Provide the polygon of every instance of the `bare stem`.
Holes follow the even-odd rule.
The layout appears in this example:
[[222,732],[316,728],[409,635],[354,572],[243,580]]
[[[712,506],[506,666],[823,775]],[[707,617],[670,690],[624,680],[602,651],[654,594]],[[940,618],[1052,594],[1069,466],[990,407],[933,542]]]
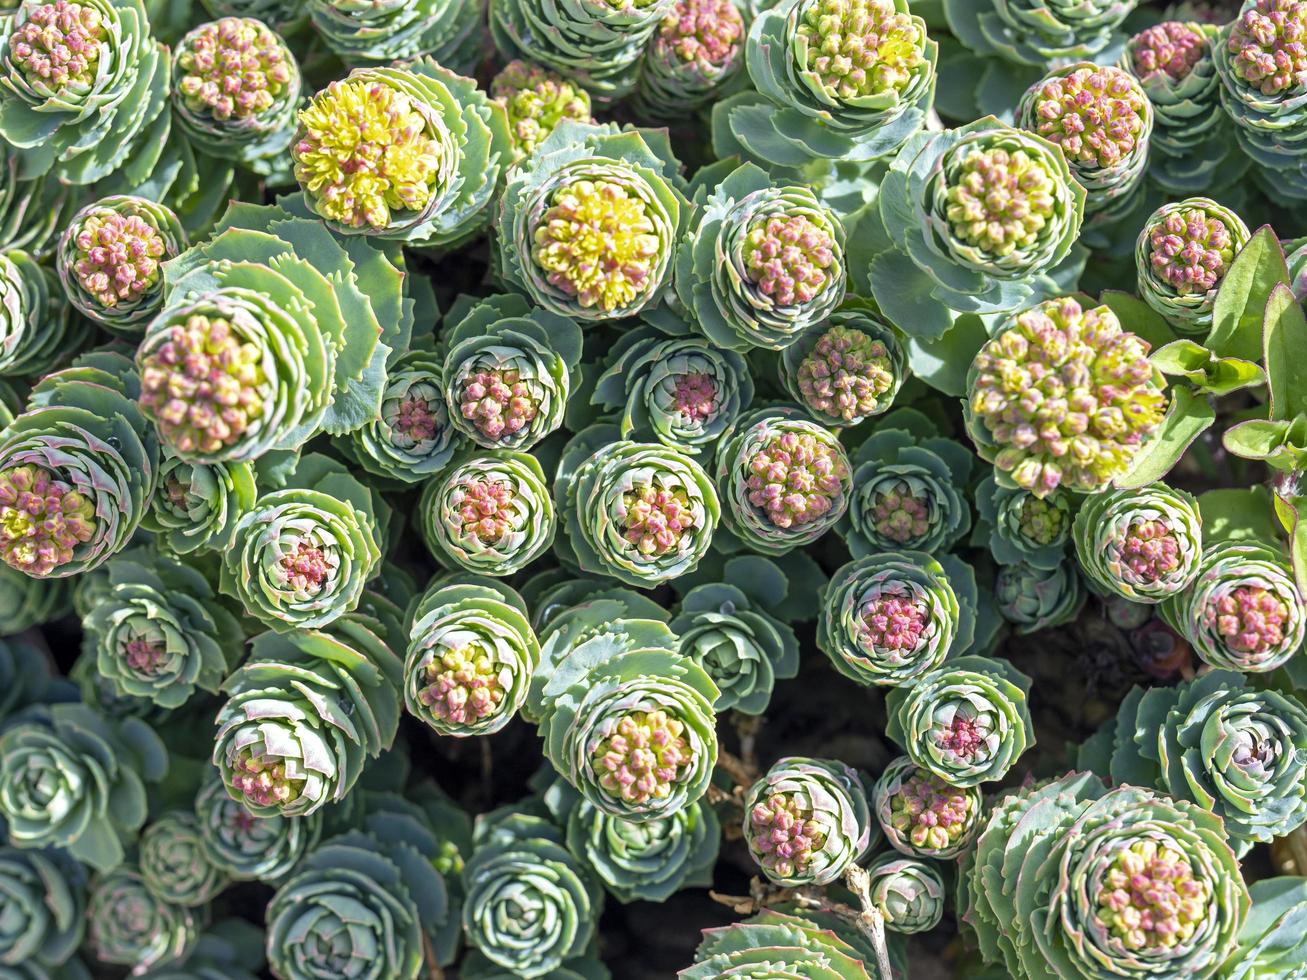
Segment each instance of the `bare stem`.
[[893,977],[886,940],[884,917],[871,899],[869,872],[856,864],[851,864],[846,871],[844,877],[849,888],[857,897],[862,907],[855,920],[856,924],[870,942],[876,956],[879,975],[882,980],[889,980]]

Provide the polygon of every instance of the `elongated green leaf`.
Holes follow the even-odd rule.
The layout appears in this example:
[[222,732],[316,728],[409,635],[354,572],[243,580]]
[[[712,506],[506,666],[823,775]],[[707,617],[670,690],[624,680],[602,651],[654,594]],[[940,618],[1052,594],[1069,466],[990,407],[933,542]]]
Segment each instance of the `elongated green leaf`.
[[1191,443],[1215,422],[1215,410],[1207,400],[1184,388],[1172,388],[1170,406],[1158,432],[1136,457],[1129,471],[1115,483],[1121,488],[1138,488],[1163,478],[1180,458]]
[[1288,286],[1281,283],[1273,289],[1265,308],[1263,331],[1263,347],[1270,398],[1270,418],[1275,419],[1291,419],[1307,413],[1307,317]]
[[1219,356],[1256,360],[1262,353],[1262,335],[1263,313],[1275,285],[1290,281],[1283,249],[1269,225],[1258,230],[1235,258],[1220,285],[1213,309],[1213,326],[1204,345]]

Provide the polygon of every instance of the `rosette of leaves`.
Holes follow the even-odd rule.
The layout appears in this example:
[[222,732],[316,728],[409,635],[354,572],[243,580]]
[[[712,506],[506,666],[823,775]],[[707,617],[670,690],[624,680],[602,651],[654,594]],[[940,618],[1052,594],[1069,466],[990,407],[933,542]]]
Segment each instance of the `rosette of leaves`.
[[652,327],[637,327],[623,333],[610,350],[589,402],[619,416],[621,438],[656,442],[689,455],[706,454],[753,400],[754,381],[743,356],[698,336],[667,336]]
[[908,683],[939,666],[947,656],[967,651],[973,641],[978,597],[973,571],[952,555],[934,556],[912,551],[872,554],[844,565],[833,574],[822,595],[817,626],[817,644],[842,674],[864,685],[889,686]]
[[272,972],[285,980],[308,980],[313,977],[349,975],[363,960],[375,975],[402,980],[415,980],[426,966],[436,968],[439,964],[427,961],[427,916],[446,907],[447,895],[440,875],[419,849],[399,838],[383,841],[370,834],[355,832],[336,837],[316,847],[297,867],[294,874],[279,887],[268,906],[266,950]]
[[267,966],[263,948],[263,930],[245,919],[228,918],[219,921],[200,934],[192,949],[183,959],[165,964],[140,975],[148,980],[255,980]]
[[971,510],[963,491],[970,483],[974,454],[963,445],[939,435],[930,420],[912,409],[901,409],[886,417],[853,455],[853,493],[848,511],[836,527],[854,558],[892,550],[947,551],[971,529]]
[[412,484],[433,476],[445,468],[463,444],[463,437],[451,420],[443,389],[441,359],[433,352],[418,347],[396,356],[388,367],[379,415],[348,434],[337,446],[372,476]]
[[705,470],[693,458],[661,444],[620,441],[617,425],[599,424],[584,429],[565,444],[554,485],[555,508],[561,516],[563,533],[556,542],[561,560],[587,574],[607,575],[634,587],[650,587],[693,571],[709,550],[721,514],[718,493]]
[[190,953],[199,938],[200,923],[197,913],[191,908],[166,902],[150,891],[141,873],[135,868],[124,865],[102,875],[92,885],[87,913],[87,946],[96,959],[102,963],[131,967],[135,971],[142,971],[182,959]]
[[557,73],[526,61],[516,59],[508,62],[492,79],[490,90],[493,99],[505,108],[514,147],[514,160],[519,161],[535,152],[538,146],[561,121],[568,119],[583,123],[592,123],[590,94],[585,89]]
[[392,745],[401,711],[402,659],[393,651],[402,640],[398,624],[387,624],[360,613],[348,613],[321,630],[298,629],[290,633],[265,632],[252,640],[250,658],[222,685],[228,699],[219,711],[213,760],[230,795],[256,816],[275,815],[291,818],[309,815],[329,802],[341,801],[358,779],[366,760],[376,757]]
[[0,561],[32,577],[65,577],[94,569],[125,546],[141,522],[157,482],[160,450],[156,434],[133,401],[137,382],[125,361],[115,364],[123,373],[77,368],[47,376],[28,408],[0,432]]
[[1286,558],[1278,550],[1255,542],[1225,542],[1206,549],[1190,587],[1164,600],[1158,608],[1163,619],[1190,643],[1198,657],[1213,667],[1252,673],[1271,672],[1297,654],[1307,634],[1307,611]]
[[1159,207],[1147,220],[1137,240],[1135,255],[1138,294],[1180,333],[1186,335],[1205,335],[1210,331],[1216,293],[1235,255],[1246,245],[1251,233],[1237,213],[1207,198],[1188,198]]
[[1119,490],[1088,497],[1078,512],[1074,524],[1075,552],[1086,578],[1105,595],[1115,595],[1135,602],[1154,603],[1187,589],[1197,574],[1203,551],[1202,520],[1197,501],[1192,495],[1159,482],[1136,490]]
[[[858,224],[859,237],[866,239],[856,256],[871,261],[867,274],[873,298],[887,318],[914,337],[936,340],[948,332],[960,313],[995,314],[1021,309],[1057,292],[1061,279],[1074,278],[1085,256],[1073,248],[1082,225],[1086,197],[1060,148],[1042,137],[986,117],[952,130],[917,133],[896,153],[881,184],[876,204]],[[1012,185],[1017,199],[990,190]]]
[[932,862],[904,856],[896,852],[885,852],[871,862],[867,869],[870,880],[869,893],[874,906],[884,918],[886,929],[903,935],[930,931],[942,921],[946,902],[944,884],[940,873]]
[[639,901],[663,902],[682,888],[705,886],[710,883],[721,840],[721,827],[714,808],[701,799],[671,815],[646,821],[631,821],[601,811],[560,779],[544,793],[544,801],[565,831],[567,849],[591,871],[608,893],[624,904]]
[[1138,80],[1154,109],[1154,128],[1150,138],[1149,176],[1173,194],[1200,192],[1222,185],[1223,178],[1234,178],[1247,164],[1232,153],[1226,114],[1221,108],[1214,53],[1220,31],[1218,24],[1174,19],[1153,25],[1135,34],[1126,44],[1117,64]]
[[1250,689],[1246,676],[1231,670],[1214,670],[1174,687],[1134,688],[1123,701],[1115,718],[1081,748],[1079,766],[1110,774],[1114,783],[1151,787],[1180,800],[1186,800],[1222,818],[1229,843],[1241,857],[1255,844],[1287,835],[1307,821],[1307,709],[1296,697],[1276,691]]
[[57,274],[41,265],[27,252],[14,249],[0,252],[0,376],[12,377],[42,374],[52,369],[85,345],[90,333],[89,325],[70,314]]
[[241,602],[246,612],[275,631],[320,628],[357,607],[367,581],[373,576],[380,558],[379,540],[383,538],[385,513],[378,510],[378,499],[339,463],[319,454],[301,456],[284,489],[261,495],[253,507],[237,518],[229,547],[222,553],[221,590]]
[[153,318],[163,306],[162,264],[187,249],[188,237],[175,213],[165,205],[131,195],[115,195],[99,199],[78,210],[61,234],[55,260],[63,290],[73,307],[115,334],[134,339],[144,330],[145,322]]
[[994,584],[994,596],[1002,617],[1014,627],[1017,635],[1027,635],[1065,624],[1076,618],[1085,604],[1087,593],[1074,562],[1066,558],[1054,568],[1041,568],[1022,562],[1002,566],[998,571]]
[[750,715],[760,715],[766,710],[776,680],[796,677],[800,663],[799,644],[792,627],[772,613],[782,605],[790,588],[785,572],[769,559],[745,554],[728,560],[723,570],[722,580],[693,586],[683,597],[669,626],[679,639],[679,650],[704,668],[720,691],[713,707],[719,712],[731,709]]
[[950,31],[971,51],[987,59],[997,59],[1015,66],[1033,66],[1042,68],[1051,62],[1063,62],[1097,55],[1121,39],[1118,30],[1139,0],[978,0],[944,0],[944,10]]
[[924,124],[934,91],[938,46],[927,34],[925,21],[911,13],[907,0],[789,0],[759,11],[751,23],[746,44],[746,65],[756,91],[720,102],[714,109],[714,143],[720,158],[737,154],[765,165],[796,170],[815,162],[833,161],[861,166],[890,154]]
[[1264,187],[1270,196],[1296,203],[1307,197],[1307,168],[1303,167],[1301,149],[1307,134],[1307,83],[1302,73],[1307,60],[1301,47],[1301,33],[1307,25],[1307,11],[1283,0],[1244,0],[1237,16],[1225,23],[1214,44],[1215,68],[1221,84],[1220,102],[1233,123],[1240,146],[1265,174]]
[[603,893],[596,878],[569,852],[563,832],[544,818],[501,809],[478,819],[473,851],[461,876],[466,897],[463,908],[463,928],[469,943],[489,960],[519,978],[549,977],[568,961],[584,955],[594,939]]
[[532,308],[528,301],[516,294],[501,294],[471,303],[462,303],[450,311],[442,331],[442,342],[448,346],[442,365],[443,390],[450,424],[468,439],[485,448],[528,450],[561,425],[568,398],[580,381],[582,333],[574,320],[550,310]]
[[231,16],[256,18],[274,26],[289,26],[298,22],[303,17],[303,5],[297,0],[200,0],[203,7],[214,17],[224,17]]
[[0,963],[7,967],[20,967],[34,963],[44,967],[56,967],[69,959],[81,943],[86,923],[87,871],[61,849],[25,850],[3,846],[0,850],[0,895],[8,925],[0,942]]
[[1307,949],[1301,941],[1304,919],[1307,915],[1307,879],[1301,877],[1281,876],[1253,882],[1248,888],[1252,906],[1239,934],[1235,953],[1225,964],[1220,974],[1224,980],[1268,980],[1272,977],[1299,980],[1307,969]]
[[740,9],[730,0],[676,0],[662,17],[657,29],[649,39],[639,65],[639,78],[630,104],[639,118],[661,120],[682,119],[688,110],[698,109],[710,103],[732,87],[744,65],[746,25]]
[[200,826],[194,814],[185,810],[167,811],[142,831],[138,846],[138,867],[147,888],[159,901],[190,908],[206,905],[228,883],[223,872],[209,860],[204,849]]
[[[846,920],[832,913],[806,908],[795,908],[789,911],[765,909],[741,922],[704,930],[702,941],[695,952],[695,964],[677,973],[684,980],[715,980],[726,977],[819,977],[846,980],[885,980],[888,976],[877,968],[877,954],[863,935]],[[900,951],[891,945],[891,958]],[[899,955],[900,969],[906,965]]]
[[522,585],[521,594],[531,610],[533,627],[541,634],[551,630],[559,620],[577,617],[579,609],[597,601],[619,603],[619,616],[669,622],[671,617],[670,609],[634,590],[614,583],[611,579],[591,576],[573,576],[568,569],[558,566],[535,574]]
[[626,318],[658,303],[670,282],[674,253],[690,211],[676,160],[665,133],[636,130],[621,131],[614,125],[589,125],[566,120],[558,124],[533,153],[509,172],[495,215],[494,258],[504,284],[525,293],[535,305],[586,324]]
[[59,236],[77,205],[77,196],[50,176],[34,176],[26,172],[21,151],[7,145],[0,148],[0,248],[27,250],[39,259],[48,257],[55,247]]
[[873,844],[873,826],[866,790],[857,772],[838,761],[789,756],[778,761],[745,793],[742,833],[751,855],[768,879],[782,887],[821,886],[837,882],[848,868],[862,858]]
[[[397,65],[360,68],[318,92],[299,114],[299,127],[291,147],[294,173],[309,208],[341,234],[374,236],[416,247],[450,247],[476,234],[489,218],[489,205],[504,170],[513,160],[513,151],[505,112],[470,80],[440,66],[428,56]],[[376,132],[388,150],[378,156],[362,134]]]
[[903,335],[865,300],[851,296],[825,320],[808,328],[781,353],[780,377],[790,396],[818,422],[831,427],[855,426],[889,409],[908,375],[907,352]]
[[1083,61],[1055,68],[1027,89],[1017,107],[1017,118],[1021,128],[1037,134],[1061,148],[1075,181],[1086,190],[1085,210],[1106,220],[1121,217],[1133,204],[1147,168],[1149,143],[1155,112],[1140,83],[1124,69]]
[[708,186],[722,167],[711,168],[695,196],[698,211],[677,252],[675,285],[680,304],[691,313],[694,324],[717,347],[743,351],[758,347],[778,351],[790,345],[804,329],[826,319],[845,297],[844,224],[805,185],[773,182],[766,172],[753,164],[745,164],[725,174],[715,187]]
[[1034,741],[1034,728],[1027,702],[1032,680],[1006,661],[975,656],[950,659],[942,666],[922,676],[913,685],[892,688],[885,697],[888,716],[886,734],[900,744],[912,761],[953,786],[964,788],[1003,778]]
[[538,722],[545,754],[558,773],[600,811],[637,823],[669,817],[704,796],[718,755],[714,705],[719,692],[709,675],[693,660],[677,651],[678,639],[662,619],[637,619],[640,596],[632,602],[621,597],[588,601],[555,618],[541,639],[541,662],[533,678],[525,712]]
[[775,556],[812,543],[836,525],[849,505],[852,494],[851,466],[846,452],[834,433],[807,418],[796,408],[778,407],[757,409],[742,416],[723,437],[716,456],[714,478],[720,499],[724,502],[723,519],[728,529],[749,550]]
[[[1169,403],[1162,377],[1149,360],[1149,342],[1123,328],[1116,312],[1108,305],[1086,308],[1073,296],[1046,301],[1009,319],[977,353],[968,372],[964,417],[968,432],[981,457],[993,463],[999,486],[1021,488],[1043,498],[1058,488],[1093,494],[1128,480],[1133,463],[1150,441],[1164,434],[1163,419]],[[1167,437],[1161,452],[1176,459],[1186,445]],[[1061,379],[1073,378],[1078,382],[1069,386]],[[1163,460],[1156,468],[1166,470]]]
[[484,7],[482,0],[383,0],[310,0],[305,5],[310,21],[329,49],[349,64],[403,61],[427,55],[440,64],[462,73],[471,74],[481,53],[481,29]]
[[1250,902],[1234,855],[1225,841],[1220,818],[1200,808],[1129,785],[1106,791],[1096,776],[1073,774],[1050,783],[1036,784],[1000,801],[964,867],[960,894],[988,962],[1003,962],[1017,975],[1143,977],[1165,975],[1211,977],[1233,951]]
[[[306,210],[295,214],[282,208],[240,205],[229,210],[218,233],[165,266],[166,307],[150,325],[136,356],[144,377],[142,403],[175,454],[195,462],[253,460],[271,450],[294,450],[320,431],[337,436],[361,427],[379,416],[387,361],[392,352],[409,348],[414,305],[405,294],[403,259],[395,249],[385,253],[366,238],[335,236]],[[222,379],[209,383],[206,373],[219,371]],[[303,202],[291,197],[284,204],[303,208]]]
[[109,585],[83,620],[85,656],[94,658],[99,675],[111,681],[119,695],[147,699],[164,708],[178,708],[200,690],[216,693],[228,673],[228,658],[240,650],[245,636],[236,618],[221,605],[202,573],[188,566],[139,548],[122,554],[105,564]]
[[0,622],[5,623],[6,632],[21,633],[35,626],[40,626],[59,618],[70,609],[70,583],[61,579],[34,579],[7,565],[0,565]]
[[0,138],[22,151],[27,172],[34,174],[52,170],[62,182],[80,185],[93,183],[128,165],[134,155],[155,153],[167,134],[167,91],[170,68],[169,49],[152,37],[142,0],[57,0],[50,2],[24,0],[13,16],[0,26]]
[[103,872],[117,866],[123,860],[125,848],[146,819],[146,782],[158,782],[168,771],[168,752],[155,732],[146,724],[132,717],[116,723],[81,704],[68,703],[34,707],[16,719],[0,738],[0,814],[7,820],[10,844],[23,848],[62,847],[73,857]]
[[995,562],[1005,565],[1023,562],[1038,568],[1053,568],[1062,563],[1073,526],[1071,497],[1064,491],[1057,490],[1043,498],[1023,489],[1002,486],[991,472],[979,485],[975,493],[975,502],[978,513],[973,542],[986,544]]
[[223,551],[229,544],[237,519],[253,507],[257,497],[254,470],[250,463],[242,461],[207,463],[190,462],[168,454],[162,462],[158,490],[150,501],[150,509],[142,519],[142,527],[158,535],[162,546],[173,553],[185,555],[198,551]]
[[630,93],[636,84],[639,63],[647,42],[672,8],[674,0],[647,0],[622,6],[601,2],[591,2],[543,7],[523,0],[491,0],[488,23],[497,48],[509,59],[521,59],[542,65],[585,87],[595,99],[614,101]]
[[983,799],[979,787],[954,787],[905,756],[892,761],[875,783],[872,796],[872,808],[888,842],[899,852],[908,856],[945,860],[959,856],[973,843],[983,824]]
[[418,526],[427,548],[439,563],[473,573],[501,577],[520,571],[547,550],[554,540],[556,521],[550,488],[538,460],[530,454],[506,449],[467,455],[425,484],[418,506]]
[[291,817],[275,813],[256,815],[228,793],[218,772],[214,769],[205,780],[195,798],[194,810],[200,845],[205,861],[225,876],[237,881],[255,880],[275,883],[288,874],[317,843],[322,831],[322,811]]
[[527,617],[527,607],[517,592],[491,579],[454,579],[445,584],[438,579],[420,600],[413,613],[404,668],[404,702],[410,713],[441,734],[462,737],[492,733],[506,726],[526,700],[529,682],[540,657],[539,643]]
[[283,38],[261,20],[250,17],[227,17],[197,26],[180,39],[175,49],[170,101],[178,126],[199,150],[213,156],[231,160],[265,174],[284,167],[284,155],[295,134],[296,112],[300,105],[302,80],[298,63]]

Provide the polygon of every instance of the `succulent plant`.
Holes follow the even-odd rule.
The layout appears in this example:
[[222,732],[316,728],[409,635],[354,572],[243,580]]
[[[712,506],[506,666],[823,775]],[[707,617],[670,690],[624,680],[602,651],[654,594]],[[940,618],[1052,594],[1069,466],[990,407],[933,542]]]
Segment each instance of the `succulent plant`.
[[944,860],[959,856],[973,843],[983,824],[983,797],[977,787],[954,787],[905,756],[892,761],[877,780],[872,793],[872,809],[889,843],[899,852],[909,856]]
[[768,555],[780,555],[800,546],[811,544],[836,525],[848,507],[852,493],[851,464],[836,435],[821,426],[802,417],[800,410],[782,407],[758,409],[746,414],[724,435],[718,450],[714,472],[717,493],[725,505],[722,517],[727,527],[748,549]]
[[889,717],[885,733],[900,744],[914,763],[955,787],[966,788],[1003,778],[1034,741],[1034,726],[1027,704],[1032,680],[1006,661],[974,656],[948,659],[944,665],[920,677],[911,687],[895,687],[886,694],[886,706]]
[[586,89],[556,73],[529,62],[518,59],[509,62],[492,80],[490,90],[492,99],[505,108],[514,149],[514,159],[519,161],[533,154],[544,140],[561,121],[568,120],[580,123],[593,123],[590,96]]
[[1162,206],[1149,217],[1136,241],[1135,258],[1138,274],[1138,293],[1181,334],[1204,335],[1210,330],[1216,293],[1234,257],[1248,241],[1250,231],[1236,213],[1206,198],[1191,198]]
[[135,385],[135,376],[96,375],[89,381],[76,368],[45,378],[42,401],[19,415],[0,434],[0,561],[32,577],[65,577],[95,568],[124,547],[141,522],[158,477],[159,445],[154,433],[128,394]]
[[54,250],[60,235],[77,205],[77,195],[49,176],[37,176],[26,172],[21,151],[7,145],[0,149],[0,248],[26,250],[38,258],[45,258]]
[[597,881],[567,849],[563,833],[547,820],[524,813],[500,812],[481,817],[476,827],[475,848],[461,876],[466,897],[463,909],[463,927],[470,944],[491,961],[520,978],[546,977],[568,960],[583,954],[596,934],[596,919],[603,896]]
[[1302,877],[1282,876],[1253,882],[1248,889],[1252,907],[1237,938],[1237,948],[1233,956],[1227,960],[1219,975],[1225,980],[1256,980],[1260,978],[1283,977],[1287,980],[1298,980],[1307,964],[1304,960],[1307,955],[1298,939],[1303,915],[1307,913],[1307,882]]
[[31,254],[14,248],[0,253],[0,375],[9,377],[40,374],[57,366],[63,358],[85,346],[90,333],[89,325],[73,315],[63,301],[63,293],[56,274],[40,265]]
[[538,722],[546,756],[559,774],[600,811],[638,823],[668,817],[697,801],[707,790],[717,758],[714,703],[719,691],[703,668],[677,650],[677,638],[663,621],[632,618],[629,611],[639,604],[617,598],[584,602],[557,616],[541,638],[541,662],[532,681],[525,711]]
[[[1109,790],[1090,774],[1073,774],[1049,783],[1037,784],[1000,800],[963,868],[959,895],[987,962],[1003,962],[1014,971],[1037,970],[1047,976],[1153,976],[1164,972],[1196,977],[1212,977],[1233,950],[1250,902],[1233,853],[1225,842],[1220,819],[1198,807],[1129,785]],[[1000,865],[1010,870],[999,878]]]
[[441,734],[460,736],[484,735],[499,730],[513,718],[526,699],[528,686],[540,655],[537,638],[527,619],[526,605],[515,591],[491,580],[461,581],[456,579],[444,585],[438,579],[414,608],[404,669],[404,701],[409,712]]
[[247,462],[194,463],[169,455],[164,458],[160,468],[159,488],[150,501],[150,509],[142,519],[142,526],[158,535],[165,549],[180,555],[206,550],[222,551],[229,544],[237,520],[254,506],[257,494],[253,467]]
[[224,873],[209,860],[205,851],[200,826],[194,814],[185,810],[175,810],[163,814],[142,831],[139,841],[138,867],[146,887],[159,901],[190,908],[206,905],[227,883]]
[[[397,67],[362,67],[317,93],[299,116],[299,128],[291,147],[295,175],[310,208],[340,233],[378,236],[414,246],[448,247],[473,235],[489,218],[489,205],[503,169],[511,162],[513,152],[505,113],[469,80],[424,57]],[[384,152],[379,156],[372,141],[362,139],[362,133],[375,134]],[[369,128],[361,131],[356,120],[365,119]]]
[[262,930],[247,920],[238,918],[226,918],[215,923],[199,935],[190,951],[182,958],[151,969],[140,975],[148,980],[254,980],[266,967]]
[[67,961],[81,943],[86,925],[87,877],[85,869],[61,849],[26,850],[4,847],[0,849],[0,891],[8,924],[0,943],[0,965],[17,968],[33,963],[54,968]]
[[442,384],[450,424],[468,439],[485,448],[527,450],[561,425],[568,397],[578,384],[582,342],[581,332],[576,323],[565,315],[532,307],[520,296],[504,293],[449,312],[441,339],[448,346],[442,365]]
[[1154,111],[1140,83],[1128,72],[1114,66],[1098,66],[1086,61],[1056,68],[1025,91],[1017,110],[1020,126],[1060,147],[1076,181],[1086,189],[1085,207],[1088,213],[1116,217],[1131,199],[1131,195],[1139,189],[1147,166],[1149,141],[1153,126]]
[[1076,515],[1074,530],[1076,556],[1085,575],[1102,594],[1116,595],[1134,602],[1155,603],[1190,588],[1203,556],[1202,520],[1196,500],[1189,494],[1158,482],[1137,490],[1118,490],[1089,497]]
[[852,561],[835,572],[823,593],[817,627],[817,643],[839,672],[863,685],[892,686],[911,682],[940,665],[948,655],[969,649],[974,635],[977,595],[973,571],[953,556],[933,557],[921,552],[882,552]]
[[519,571],[546,551],[553,542],[556,520],[550,489],[538,461],[530,455],[505,449],[464,456],[426,484],[417,510],[422,538],[437,561],[479,575],[506,576]]
[[994,595],[1000,612],[1005,620],[1014,626],[1020,636],[1062,625],[1073,620],[1084,606],[1087,594],[1076,567],[1069,559],[1065,559],[1054,568],[1040,568],[1023,562],[1002,566],[997,573],[994,585]]
[[1022,562],[1040,568],[1051,568],[1060,565],[1071,537],[1073,523],[1071,498],[1067,493],[1059,490],[1042,497],[1022,489],[1002,486],[991,472],[980,484],[974,494],[978,515],[973,538],[987,544],[994,560],[1003,565]]
[[0,622],[4,622],[7,632],[20,633],[33,627],[43,625],[59,618],[69,610],[70,602],[69,582],[62,579],[34,579],[7,565],[0,565]]
[[197,148],[209,154],[234,160],[259,172],[284,167],[283,158],[295,135],[296,115],[300,103],[302,82],[298,63],[283,38],[261,20],[251,17],[226,17],[197,26],[178,41],[170,96],[177,123]]
[[676,294],[700,331],[717,346],[740,351],[756,347],[779,350],[791,344],[804,329],[825,319],[843,300],[845,289],[844,232],[842,223],[806,186],[773,182],[761,168],[746,163],[723,177],[716,187],[695,197],[700,208],[677,253]]
[[855,426],[889,409],[908,375],[907,356],[903,335],[865,300],[850,296],[827,319],[808,328],[781,353],[781,379],[791,397],[817,421],[830,427]]
[[656,329],[639,327],[625,332],[610,349],[590,402],[619,415],[621,437],[656,442],[689,455],[707,454],[753,400],[754,382],[744,357],[737,352],[720,348],[701,336],[666,336]]
[[564,530],[557,543],[558,553],[566,563],[588,574],[606,574],[630,586],[649,587],[692,571],[707,554],[721,514],[718,494],[703,467],[691,457],[660,444],[618,441],[618,427],[602,423],[582,430],[565,445],[554,485],[555,504]]
[[0,737],[0,814],[7,820],[10,844],[23,848],[63,847],[71,856],[103,872],[116,867],[124,858],[124,848],[146,819],[146,781],[158,782],[168,770],[168,752],[151,727],[134,718],[116,723],[80,703],[37,706],[15,719]]
[[318,842],[322,828],[322,811],[291,817],[276,813],[256,815],[229,794],[217,770],[213,770],[206,777],[194,800],[194,812],[199,843],[204,859],[222,875],[236,881],[258,880],[274,883],[285,877]]
[[24,0],[0,33],[0,138],[23,151],[30,173],[53,172],[61,181],[82,186],[100,180],[127,165],[135,154],[148,154],[164,136],[156,122],[164,114],[171,59],[167,48],[152,37],[142,0]]
[[1149,343],[1123,328],[1115,312],[1106,305],[1086,309],[1075,297],[1047,301],[1012,318],[978,351],[969,370],[964,414],[969,432],[981,456],[995,464],[995,475],[1001,486],[1016,486],[1043,498],[1059,487],[1086,493],[1101,492],[1128,472],[1131,462],[1159,429],[1168,401],[1158,373],[1148,359]]
[[799,643],[792,627],[775,615],[790,589],[785,572],[773,562],[759,556],[745,555],[730,559],[723,568],[722,581],[696,585],[685,593],[669,626],[678,638],[680,652],[690,657],[708,673],[720,691],[713,707],[719,712],[733,709],[745,714],[762,715],[770,701],[775,681],[796,677],[799,666]]
[[1018,64],[1038,66],[1093,56],[1107,49],[1117,37],[1118,29],[1137,4],[1137,0],[982,0],[943,0],[949,28],[971,49],[982,55]]
[[873,845],[873,825],[865,788],[857,772],[838,761],[791,757],[779,760],[745,794],[742,833],[751,855],[768,879],[783,887],[830,884],[839,880],[848,867],[860,860]]
[[1217,668],[1256,673],[1277,669],[1297,653],[1307,633],[1307,612],[1286,560],[1278,550],[1259,544],[1223,543],[1206,549],[1190,587],[1165,600],[1159,607],[1162,618],[1191,644],[1196,654],[1206,663]]
[[743,14],[731,0],[676,0],[662,17],[657,29],[649,39],[639,65],[639,75],[632,101],[633,110],[642,118],[658,120],[681,119],[686,111],[706,106],[730,89],[744,66],[746,25]]
[[221,590],[241,602],[246,612],[274,630],[322,628],[356,607],[380,557],[380,517],[370,490],[351,477],[343,465],[318,454],[301,456],[287,488],[260,495],[253,507],[240,516],[233,528],[230,546],[222,553]]
[[479,58],[483,31],[484,4],[479,0],[420,0],[416,3],[400,0],[310,0],[304,5],[312,24],[329,48],[349,64],[403,61],[427,55],[439,64],[469,75]]
[[1251,690],[1244,675],[1228,670],[1215,670],[1175,687],[1133,688],[1099,736],[1082,746],[1080,765],[1101,763],[1115,783],[1148,786],[1212,812],[1223,819],[1226,836],[1237,855],[1243,855],[1255,844],[1288,834],[1307,821],[1307,754],[1307,708],[1295,697],[1272,690]]
[[589,125],[565,120],[556,125],[534,152],[509,173],[495,216],[496,257],[502,280],[545,310],[587,323],[623,319],[659,302],[671,278],[673,255],[689,211],[669,143],[649,130],[622,132],[613,125]]
[[886,929],[905,934],[925,932],[935,928],[942,919],[946,902],[944,884],[939,872],[932,863],[893,852],[887,852],[878,856],[867,868],[870,879],[870,895],[874,906],[884,918]]
[[706,929],[695,955],[695,964],[677,974],[686,980],[713,980],[724,977],[826,976],[843,980],[878,980],[884,976],[875,965],[875,954],[866,939],[843,918],[814,909],[801,908],[788,911],[765,909],[745,920],[722,927]]
[[971,529],[971,511],[963,492],[970,482],[974,456],[964,445],[940,436],[931,421],[909,408],[887,415],[853,455],[853,494],[849,509],[837,527],[854,558],[887,551],[910,550],[932,553],[947,551]]
[[321,630],[301,628],[287,634],[267,632],[252,640],[250,657],[222,686],[229,698],[219,711],[213,759],[232,798],[243,803],[254,816],[302,817],[344,797],[359,778],[365,759],[376,757],[392,744],[399,720],[402,664],[394,650],[400,641],[398,623],[388,625],[359,613],[348,613]]
[[99,962],[127,966],[141,971],[184,958],[197,942],[200,926],[195,910],[159,899],[149,889],[141,872],[128,866],[122,866],[106,873],[92,884],[87,914],[87,946]]

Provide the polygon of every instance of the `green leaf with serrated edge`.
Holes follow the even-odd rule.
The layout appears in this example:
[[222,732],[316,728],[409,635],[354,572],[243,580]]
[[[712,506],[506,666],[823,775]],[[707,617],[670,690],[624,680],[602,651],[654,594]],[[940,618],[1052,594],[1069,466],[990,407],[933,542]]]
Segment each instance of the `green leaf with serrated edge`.
[[1206,398],[1196,395],[1184,388],[1173,388],[1169,407],[1158,431],[1135,457],[1127,473],[1114,482],[1120,488],[1138,488],[1163,478],[1180,458],[1191,443],[1215,422],[1215,410]]
[[1270,419],[1290,419],[1307,414],[1307,336],[1307,317],[1288,286],[1281,283],[1274,287],[1265,306],[1263,325],[1263,349],[1270,399]]
[[1213,324],[1204,345],[1219,356],[1255,360],[1262,355],[1263,314],[1273,289],[1277,284],[1290,282],[1283,249],[1270,226],[1262,226],[1250,239],[1233,261],[1218,290],[1213,309]]
[[1169,344],[1176,339],[1176,335],[1165,319],[1143,301],[1128,293],[1115,290],[1105,290],[1098,301],[1109,307],[1117,316],[1122,328],[1139,336],[1148,342],[1155,350]]
[[1247,541],[1275,542],[1279,536],[1274,516],[1271,495],[1265,487],[1258,486],[1249,488],[1225,488],[1206,491],[1197,497],[1202,522],[1204,547],[1209,548],[1218,543]]

